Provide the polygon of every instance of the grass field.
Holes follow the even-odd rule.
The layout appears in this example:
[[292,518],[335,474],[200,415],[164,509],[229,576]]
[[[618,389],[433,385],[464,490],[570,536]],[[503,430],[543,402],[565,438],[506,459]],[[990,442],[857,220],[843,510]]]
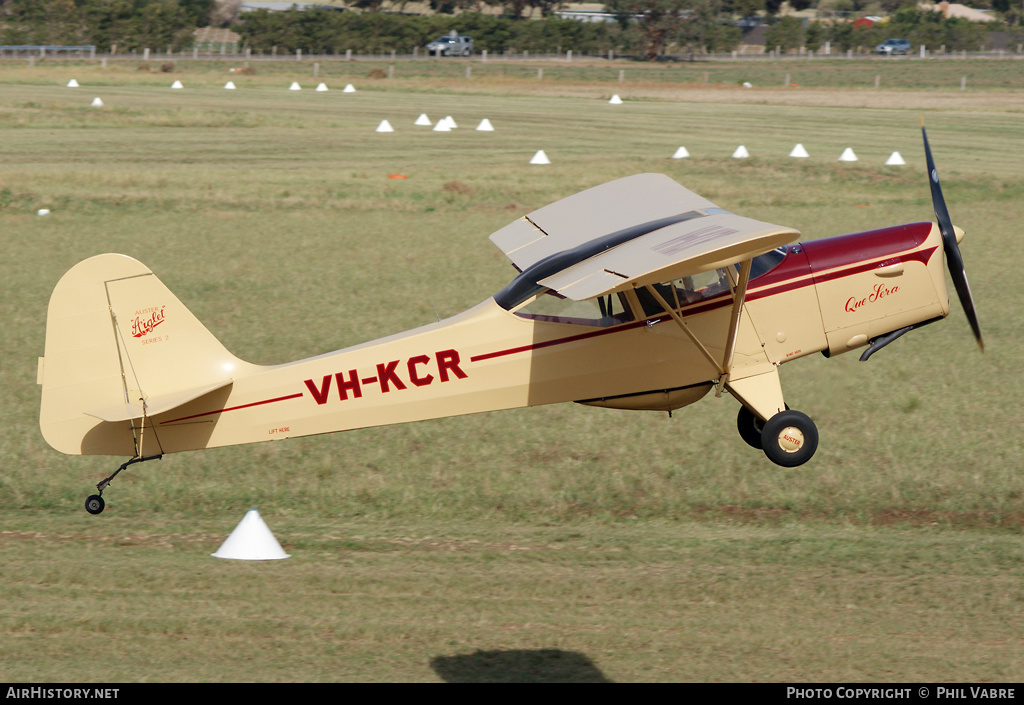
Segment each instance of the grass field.
[[[1008,76],[1008,61],[969,62],[984,87],[960,92],[958,68],[939,86],[926,77],[955,63],[905,62],[873,89],[874,76],[897,62],[853,61],[797,77],[791,62],[759,62],[741,79],[729,63],[694,68],[728,78],[706,87],[696,73],[620,83],[616,71],[536,78],[536,66],[508,64],[504,74],[428,75],[439,62],[398,63],[395,79],[366,79],[367,65],[324,64],[314,80],[308,64],[259,66],[255,77],[227,73],[228,64],[181,62],[173,75],[114,66],[0,64],[0,231],[4,239],[0,443],[0,681],[191,681],[1019,681],[1024,671],[1024,497],[1019,406],[1024,325],[1018,288],[1024,171],[1019,154],[1024,88]],[[862,364],[855,355],[801,360],[781,369],[788,403],[816,420],[822,445],[808,466],[778,469],[737,438],[734,400],[708,398],[673,416],[558,405],[181,455],[130,468],[106,491],[107,511],[87,516],[83,499],[125,459],[60,456],[39,436],[36,376],[49,293],[62,274],[82,258],[109,251],[132,255],[149,266],[235,354],[257,363],[283,362],[362,342],[459,312],[499,290],[515,272],[486,236],[532,209],[607,180],[637,172],[662,171],[726,209],[801,229],[803,240],[933,217],[917,123],[924,115],[953,220],[968,232],[962,248],[987,346],[980,355],[957,301],[947,321],[915,331]],[[209,557],[251,506],[256,506],[292,558],[271,564],[222,561]],[[433,120],[450,113],[460,129],[442,134],[412,124],[425,111]],[[786,157],[797,141],[811,153],[805,161]],[[472,129],[484,117],[496,126],[492,134]],[[543,148],[552,164],[527,164]],[[899,150],[908,166],[883,166]],[[847,146],[861,161],[836,162]],[[729,158],[740,143],[753,158]],[[682,144],[694,157],[670,159]],[[384,118],[396,132],[374,132]]]

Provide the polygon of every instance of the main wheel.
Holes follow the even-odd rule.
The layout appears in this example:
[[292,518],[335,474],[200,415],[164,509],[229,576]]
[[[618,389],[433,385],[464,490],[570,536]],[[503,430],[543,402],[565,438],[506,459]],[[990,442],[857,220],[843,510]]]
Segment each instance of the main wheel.
[[798,411],[786,410],[775,415],[765,423],[761,436],[761,446],[766,456],[775,464],[785,467],[795,467],[806,463],[815,453],[818,443],[818,432],[812,420],[806,415]]
[[101,513],[105,507],[105,503],[101,496],[97,495],[91,495],[86,499],[85,506],[86,510],[91,514],[96,515]]
[[741,437],[747,444],[756,449],[762,450],[762,431],[765,423],[746,406],[741,405],[737,417],[737,429]]

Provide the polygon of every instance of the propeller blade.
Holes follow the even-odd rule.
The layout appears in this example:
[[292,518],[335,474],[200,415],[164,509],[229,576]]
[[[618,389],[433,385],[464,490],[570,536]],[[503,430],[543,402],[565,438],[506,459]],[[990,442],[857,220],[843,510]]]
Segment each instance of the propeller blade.
[[985,350],[969,284],[954,230],[942,192],[922,117],[921,126],[934,211],[942,236],[947,265],[958,296],[980,349]]

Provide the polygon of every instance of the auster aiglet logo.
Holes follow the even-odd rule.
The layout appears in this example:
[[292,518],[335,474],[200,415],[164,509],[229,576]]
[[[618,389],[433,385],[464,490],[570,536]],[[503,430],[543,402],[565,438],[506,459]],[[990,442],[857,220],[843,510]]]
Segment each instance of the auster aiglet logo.
[[135,317],[132,323],[131,330],[131,335],[136,338],[140,338],[151,333],[153,330],[165,320],[165,306],[137,310],[135,313]]

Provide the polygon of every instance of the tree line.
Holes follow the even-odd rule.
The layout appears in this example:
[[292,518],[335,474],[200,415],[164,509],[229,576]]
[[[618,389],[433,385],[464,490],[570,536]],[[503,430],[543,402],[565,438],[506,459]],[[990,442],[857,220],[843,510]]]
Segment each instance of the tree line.
[[216,0],[0,0],[0,45],[92,45],[105,48],[115,45],[123,49],[166,48],[180,50],[191,46],[193,29],[207,24],[216,7]]
[[578,53],[603,53],[622,44],[622,33],[617,25],[606,23],[587,23],[553,17],[532,21],[519,21],[471,12],[455,15],[408,16],[396,14],[336,12],[325,10],[270,12],[259,11],[248,13],[233,29],[241,34],[244,43],[255,52],[268,53],[275,47],[280,51],[293,52],[298,49],[314,53],[342,53],[350,49],[356,53],[382,53],[393,50],[407,54],[416,46],[422,51],[426,43],[453,30],[473,37],[476,52],[485,50],[492,54],[501,53],[511,49],[533,53],[572,50]]
[[[818,50],[827,42],[838,51],[874,46],[889,37],[903,37],[934,52],[944,46],[947,51],[974,50],[986,42],[988,26],[919,9],[913,4],[901,8],[896,0],[881,0],[892,5],[890,22],[874,27],[854,27],[851,22],[806,22],[790,17],[776,18],[782,0],[606,0],[604,8],[616,18],[616,22],[582,22],[558,18],[550,12],[560,4],[555,0],[430,0],[437,10],[433,15],[409,15],[384,8],[401,8],[404,0],[354,0],[362,11],[342,11],[326,8],[273,12],[262,10],[238,14],[235,0],[0,0],[0,45],[95,45],[104,50],[116,45],[119,51],[150,49],[180,51],[191,47],[194,29],[205,26],[229,26],[242,36],[242,45],[257,53],[301,51],[314,54],[408,52],[452,30],[474,37],[476,51],[548,53],[572,50],[579,54],[603,54],[608,51],[653,60],[663,56],[729,52],[743,42],[743,31],[733,19],[757,15],[770,21],[764,40],[768,48]],[[499,4],[505,9],[502,17],[479,12],[483,3]],[[808,7],[813,0],[788,0],[793,7]],[[541,19],[522,19],[535,10]]]
[[943,18],[941,13],[909,7],[896,11],[885,24],[872,26],[855,26],[851,23],[810,23],[805,27],[795,18],[782,18],[765,32],[765,44],[768,49],[780,48],[783,52],[802,48],[817,52],[828,42],[831,48],[844,52],[862,47],[873,47],[892,37],[908,39],[915,50],[924,45],[929,52],[975,50],[986,43],[989,31],[986,25],[961,18]]

